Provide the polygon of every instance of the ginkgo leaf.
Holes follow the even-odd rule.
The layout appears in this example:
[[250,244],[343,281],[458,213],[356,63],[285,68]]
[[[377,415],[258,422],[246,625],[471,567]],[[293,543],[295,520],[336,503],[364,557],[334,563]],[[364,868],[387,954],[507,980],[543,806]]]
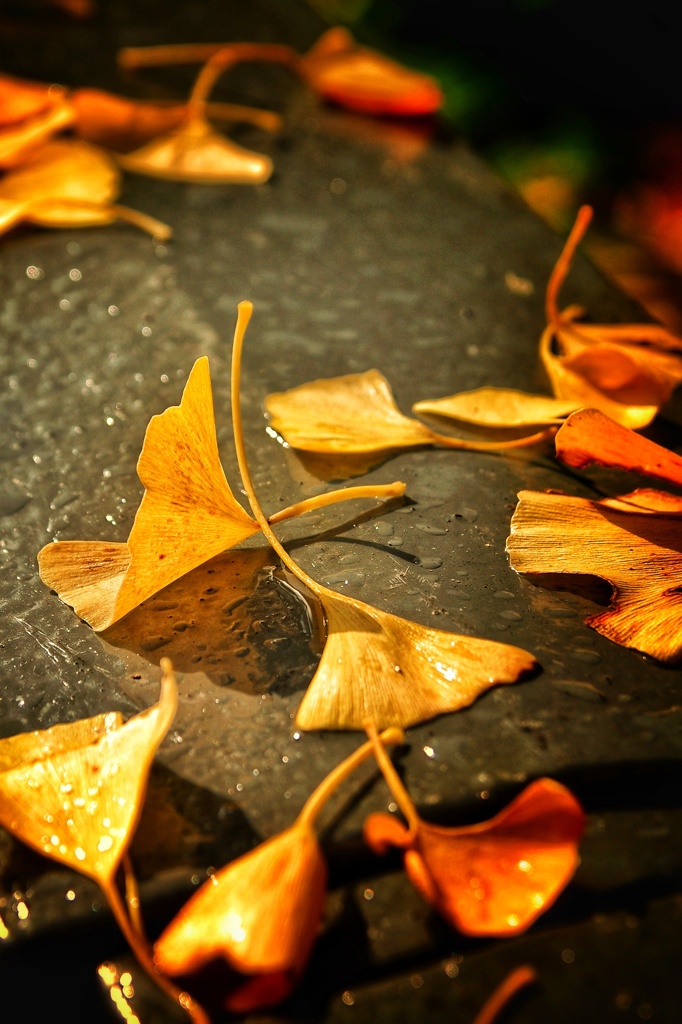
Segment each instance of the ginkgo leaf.
[[[242,1013],[279,1002],[289,994],[303,971],[320,927],[327,882],[327,866],[313,825],[319,812],[338,786],[372,751],[372,744],[366,743],[336,767],[309,797],[293,825],[213,874],[183,907],[158,938],[153,951],[157,969],[171,976],[194,974],[212,961],[224,960],[235,973],[231,985],[223,996],[223,1005],[232,1012]],[[402,742],[403,734],[398,730],[391,730],[376,739],[379,744]]]
[[40,578],[96,630],[103,630],[147,598],[196,566],[254,534],[260,528],[236,500],[226,480],[218,452],[208,358],[197,359],[186,384],[180,405],[168,408],[150,421],[137,467],[140,480],[146,489],[126,544],[112,544],[101,541],[63,541],[46,545],[38,554]]
[[77,139],[55,139],[32,150],[17,168],[6,173],[0,181],[0,202],[8,209],[7,204],[15,204],[17,218],[33,224],[49,227],[78,227],[108,225],[122,218],[157,237],[167,239],[172,234],[168,226],[147,215],[113,203],[120,189],[120,172],[110,157],[100,149]]
[[176,683],[172,672],[164,672],[159,703],[123,723],[117,714],[101,715],[88,720],[29,734],[24,740],[14,737],[0,741],[0,822],[12,834],[37,851],[95,880],[108,895],[116,872],[133,836],[145,796],[149,771],[156,752],[174,717],[177,699]]
[[664,662],[677,662],[682,654],[682,498],[646,489],[616,498],[594,501],[562,494],[522,491],[512,519],[506,546],[512,568],[520,574],[542,576],[559,574],[559,578],[586,575],[600,577],[612,585],[611,605],[607,610],[587,617],[585,623],[618,644],[636,649]]
[[404,416],[398,409],[389,383],[379,370],[371,369],[364,372],[312,381],[286,391],[268,394],[264,404],[269,420],[269,432],[280,435],[292,448],[315,453],[340,456],[342,460],[354,455],[374,456],[375,461],[381,461],[401,450],[429,446],[481,451],[495,451],[524,446],[549,436],[547,432],[511,441],[490,441],[458,438],[437,433],[418,420]]
[[575,406],[598,408],[618,422],[633,429],[639,429],[649,424],[682,380],[682,339],[660,324],[589,325],[578,321],[584,311],[573,306],[560,313],[558,306],[558,294],[568,272],[575,252],[591,220],[592,210],[589,206],[582,206],[550,278],[546,292],[547,326],[540,340],[540,355],[556,398],[575,400]]
[[437,82],[430,76],[410,69],[375,50],[359,45],[347,28],[336,26],[327,30],[301,60],[300,69],[309,86],[326,99],[347,108],[372,115],[418,116],[435,113],[443,104],[443,93]]
[[616,422],[597,409],[584,409],[572,414],[557,433],[555,440],[556,455],[566,464],[576,468],[581,468],[593,464],[619,468],[664,480],[678,486],[682,486],[682,457]]
[[283,548],[262,511],[252,483],[245,451],[240,410],[239,380],[243,339],[253,309],[249,301],[239,304],[232,356],[232,408],[234,437],[240,472],[251,509],[269,542],[290,571],[320,600],[326,618],[326,639],[322,657],[297,714],[296,724],[305,729],[361,729],[368,718],[381,727],[388,725],[408,726],[469,704],[486,689],[499,682],[513,682],[537,666],[534,656],[518,648],[426,628],[325,588],[306,574]]
[[[150,420],[137,466],[138,476],[146,489],[126,544],[101,541],[61,541],[45,545],[38,554],[40,578],[96,630],[103,630],[153,594],[207,560],[245,540],[261,528],[241,506],[227,483],[218,451],[208,358],[200,357],[193,366],[179,406],[170,407]],[[351,488],[319,495],[272,515],[273,523],[337,501],[360,497],[392,498],[404,493],[405,484],[399,483]]]
[[[314,592],[322,604],[325,618],[326,640],[320,661],[297,712],[296,725],[304,730],[327,729],[362,729],[369,718],[381,728],[392,725],[405,728],[469,705],[494,685],[516,682],[537,667],[536,659],[526,651],[507,644],[433,629],[388,613],[314,583]],[[315,582],[306,577],[307,587]]]
[[51,106],[19,123],[0,129],[0,168],[7,169],[19,165],[34,148],[44,143],[58,133],[71,126],[74,120],[74,112],[70,103],[66,100]]
[[498,387],[483,387],[475,390],[463,392],[440,399],[419,401],[412,406],[412,411],[418,414],[431,414],[467,423],[494,428],[509,428],[556,424],[561,423],[567,415],[577,408],[574,401]]
[[5,126],[18,124],[44,112],[54,106],[60,104],[66,91],[63,87],[26,80],[5,74],[0,74],[0,126]]
[[391,845],[403,849],[405,870],[416,889],[456,928],[466,935],[503,937],[524,931],[555,902],[573,876],[579,862],[578,847],[584,828],[584,812],[571,792],[555,780],[541,778],[530,784],[504,809],[489,821],[470,826],[448,827],[427,823],[414,812],[409,830],[393,817],[383,814],[373,814],[364,823],[364,838],[376,853],[384,853]]
[[127,171],[150,176],[185,182],[257,184],[267,181],[272,174],[273,166],[271,159],[265,155],[244,148],[213,129],[208,122],[190,117],[182,126],[154,139],[139,149],[118,156],[118,163]]
[[408,68],[375,50],[359,45],[347,29],[339,26],[331,28],[322,35],[308,52],[302,55],[284,45],[236,42],[163,45],[122,48],[118,54],[119,65],[126,69],[166,65],[172,63],[194,63],[208,61],[220,54],[216,59],[229,65],[242,61],[275,62],[287,66],[304,80],[309,87],[324,98],[344,107],[367,114],[404,117],[432,114],[442,106],[443,94],[439,85],[431,76]]

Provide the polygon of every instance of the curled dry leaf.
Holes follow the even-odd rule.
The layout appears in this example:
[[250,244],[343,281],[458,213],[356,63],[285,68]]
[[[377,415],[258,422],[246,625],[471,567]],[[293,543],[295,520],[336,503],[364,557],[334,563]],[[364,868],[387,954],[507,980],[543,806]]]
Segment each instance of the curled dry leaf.
[[[158,969],[171,976],[189,975],[222,958],[232,971],[222,998],[223,1006],[233,1012],[244,1012],[278,1003],[290,993],[301,975],[319,931],[327,883],[327,868],[314,827],[316,817],[337,786],[373,751],[368,742],[339,764],[311,795],[292,826],[216,872],[185,905],[156,941],[154,958]],[[390,730],[377,739],[378,744],[403,742],[400,730]]]
[[[619,645],[635,648],[664,662],[677,662],[682,656],[682,497],[649,488],[640,488],[627,495],[595,501],[562,494],[521,491],[506,544],[511,565],[519,574],[568,578],[577,575],[598,576],[613,587],[610,608],[587,617],[584,622]],[[571,415],[557,435],[557,454],[570,465],[583,466],[591,462],[628,469],[678,484],[682,483],[682,459],[591,409]]]
[[[383,461],[402,450],[427,446],[479,451],[500,451],[522,447],[548,436],[548,432],[510,441],[490,441],[460,438],[437,433],[418,420],[404,416],[398,408],[389,383],[379,370],[371,369],[365,372],[312,381],[284,392],[270,393],[264,403],[271,433],[278,434],[293,448],[307,452],[340,457],[338,474],[348,466],[348,456],[372,457],[372,464]],[[363,472],[367,465],[366,460],[361,467]]]
[[[297,713],[296,724],[304,729],[361,729],[368,718],[381,727],[392,725],[406,727],[467,705],[485,690],[498,683],[513,682],[537,666],[534,657],[522,649],[503,644],[466,637],[418,625],[324,587],[308,576],[282,547],[261,509],[251,481],[244,445],[239,398],[239,376],[244,335],[253,309],[250,302],[241,302],[239,308],[232,357],[232,408],[235,443],[241,476],[251,508],[269,542],[290,571],[320,600],[326,620],[326,641],[320,662]],[[362,376],[365,393],[368,384],[379,392],[380,408],[386,407],[386,389],[381,386],[383,379],[375,370]],[[325,404],[319,399],[320,414]]]
[[576,468],[583,468],[591,464],[622,469],[663,480],[674,485],[682,486],[682,457],[616,422],[597,409],[584,409],[571,415],[556,435],[555,446],[557,456],[566,464]]
[[[20,221],[47,227],[80,227],[106,225],[120,219],[127,220],[158,238],[167,239],[171,233],[167,226],[146,215],[113,203],[120,189],[120,173],[111,158],[101,150],[82,141],[58,139],[45,143],[27,155],[19,167],[7,173],[0,181],[0,198],[2,222],[6,228]],[[9,217],[14,209],[14,218]]]
[[397,803],[409,823],[408,828],[394,817],[382,813],[370,815],[364,823],[364,839],[375,852],[383,854],[392,846],[404,850],[404,868],[417,890],[459,931],[474,936],[506,936],[524,931],[552,905],[574,875],[579,862],[578,845],[584,830],[585,815],[578,801],[566,787],[547,777],[532,782],[504,809],[489,821],[469,826],[451,827],[430,824],[421,819],[386,753],[377,745],[377,759]]
[[575,252],[591,220],[592,209],[585,205],[580,211],[548,283],[546,294],[547,326],[540,340],[540,355],[556,397],[575,402],[574,407],[591,407],[599,409],[618,422],[633,429],[639,429],[649,424],[682,380],[682,339],[660,324],[591,325],[578,321],[583,311],[574,306],[559,312],[558,293],[569,270]]
[[342,27],[332,27],[321,36],[300,62],[301,73],[311,88],[324,98],[341,106],[367,114],[397,116],[417,116],[433,114],[443,105],[443,94],[437,82],[431,76],[409,69],[375,50],[359,45],[349,31]]
[[[207,357],[198,358],[189,377],[179,406],[171,407],[151,419],[136,468],[145,492],[126,543],[100,541],[61,541],[44,546],[38,554],[40,578],[96,630],[104,630],[149,597],[200,564],[258,532],[259,524],[240,506],[228,484],[220,460],[217,443],[210,372]],[[405,492],[402,482],[326,493],[289,507],[272,516],[273,523],[337,501],[360,497],[395,497]]]

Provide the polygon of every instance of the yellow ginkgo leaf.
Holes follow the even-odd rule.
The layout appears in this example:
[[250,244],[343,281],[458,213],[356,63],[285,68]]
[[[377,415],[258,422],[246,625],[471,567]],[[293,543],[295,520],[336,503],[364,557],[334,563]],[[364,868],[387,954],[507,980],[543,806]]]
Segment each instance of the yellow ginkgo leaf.
[[208,358],[197,359],[186,384],[180,405],[168,408],[150,421],[138,463],[138,475],[146,489],[126,544],[113,544],[101,541],[63,541],[46,545],[37,555],[41,579],[96,630],[103,630],[151,595],[201,563],[256,533],[260,527],[236,500],[226,480],[218,452]]
[[142,807],[151,763],[175,715],[177,696],[175,680],[169,665],[163,676],[159,703],[121,724],[120,716],[113,714],[29,734],[24,740],[14,737],[0,741],[0,823],[15,836],[39,852],[95,880],[109,896],[117,870],[133,836]]
[[251,508],[269,542],[290,571],[320,600],[326,617],[326,640],[322,657],[297,714],[297,726],[308,729],[362,729],[369,718],[380,728],[391,725],[406,727],[469,704],[486,689],[498,683],[513,682],[536,667],[536,659],[526,651],[503,644],[469,638],[421,626],[325,588],[306,574],[283,548],[261,510],[250,476],[241,424],[239,381],[243,339],[253,308],[248,301],[239,304],[232,359],[232,406],[234,437],[240,473]]
[[469,705],[492,686],[517,681],[538,666],[535,658],[525,650],[503,643],[436,630],[396,616],[321,586],[306,576],[304,582],[320,600],[325,614],[326,640],[320,661],[297,712],[296,725],[303,729],[362,729],[369,718],[379,727],[396,726],[405,728]]
[[[40,578],[97,631],[108,627],[153,594],[197,566],[258,532],[261,526],[241,507],[227,483],[218,452],[208,358],[200,357],[193,366],[179,406],[170,407],[150,421],[137,467],[145,492],[126,544],[101,541],[61,541],[44,546],[38,554]],[[393,498],[404,493],[404,484],[397,482],[386,485],[350,488],[313,497],[272,515],[273,523],[339,501],[360,497]]]
[[215,130],[203,119],[191,117],[182,126],[156,138],[134,151],[116,156],[120,166],[130,172],[182,182],[256,184],[268,181],[274,167],[270,158],[242,147]]
[[424,400],[413,404],[412,411],[418,414],[435,415],[466,423],[499,429],[558,424],[577,407],[574,401],[498,387],[484,387],[436,400]]
[[610,608],[585,618],[586,624],[620,645],[634,648],[664,662],[678,662],[682,654],[682,499],[666,493],[645,489],[618,498],[595,501],[562,494],[522,491],[512,518],[507,550],[512,568],[520,574],[567,578],[577,575],[595,576],[606,580],[613,587]]
[[550,431],[519,439],[495,441],[458,438],[437,433],[420,421],[403,415],[398,408],[389,383],[379,370],[371,369],[365,372],[312,381],[284,392],[270,393],[265,400],[265,409],[269,419],[269,432],[282,437],[291,448],[306,452],[339,457],[341,467],[353,456],[372,457],[372,465],[402,450],[427,446],[479,451],[501,451],[524,446],[549,436]]
[[548,282],[545,299],[547,326],[540,340],[540,355],[556,398],[575,401],[575,407],[592,407],[602,411],[618,422],[633,429],[640,429],[651,422],[682,380],[682,339],[660,324],[585,324],[580,321],[583,311],[574,306],[559,312],[558,294],[568,272],[575,252],[591,220],[592,208],[584,205],[579,211],[576,220]]
[[18,167],[6,173],[0,181],[0,201],[6,204],[14,203],[23,221],[46,227],[79,227],[107,225],[121,219],[132,223],[156,237],[167,240],[172,232],[168,226],[145,214],[114,204],[120,188],[120,172],[111,158],[102,150],[78,139],[57,139],[46,143],[31,151]]

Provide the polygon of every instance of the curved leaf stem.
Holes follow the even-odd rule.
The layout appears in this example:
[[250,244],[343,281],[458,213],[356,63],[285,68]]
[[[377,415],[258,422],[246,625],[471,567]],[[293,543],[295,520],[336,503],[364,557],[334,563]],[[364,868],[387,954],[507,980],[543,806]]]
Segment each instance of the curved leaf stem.
[[125,906],[115,885],[111,883],[102,886],[104,894],[115,919],[138,962],[155,984],[183,1008],[196,1024],[210,1024],[210,1019],[201,1006],[185,991],[178,987],[166,976],[157,971],[151,950],[143,934],[140,933],[126,911]]
[[383,500],[388,500],[404,495],[406,488],[405,483],[398,481],[384,485],[362,485],[337,489],[303,500],[269,516],[269,524],[278,523],[329,505],[358,498],[375,498]]
[[562,251],[554,266],[547,285],[546,293],[545,308],[547,320],[554,325],[559,326],[561,319],[558,308],[558,297],[559,291],[566,277],[577,248],[585,234],[593,215],[593,209],[588,205],[584,205],[579,209],[576,219],[565,243]]
[[196,79],[188,100],[188,119],[203,119],[206,101],[218,78],[226,71],[237,63],[254,61],[282,64],[296,70],[300,61],[300,55],[291,47],[281,44],[235,43],[225,45],[212,53],[201,69]]
[[536,971],[531,965],[522,965],[512,971],[495,990],[478,1013],[472,1024],[492,1024],[502,1009],[517,993],[522,988],[536,981],[538,976]]
[[413,835],[417,832],[420,822],[414,803],[386,752],[385,747],[377,731],[375,723],[373,721],[365,723],[365,730],[369,738],[369,743],[375,755],[378,764],[386,782],[395,800],[408,823],[410,834]]
[[397,727],[390,727],[377,736],[375,728],[375,739],[365,743],[334,768],[316,788],[306,801],[296,820],[297,826],[311,827],[323,806],[338,787],[355,769],[372,754],[376,746],[383,751],[385,744],[398,744],[404,741],[404,731]]

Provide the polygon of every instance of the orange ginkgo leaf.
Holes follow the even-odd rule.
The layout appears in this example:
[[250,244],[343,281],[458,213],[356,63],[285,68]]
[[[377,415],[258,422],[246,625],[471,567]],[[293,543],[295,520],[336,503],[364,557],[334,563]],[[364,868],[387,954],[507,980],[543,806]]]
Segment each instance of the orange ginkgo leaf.
[[193,63],[210,60],[221,50],[219,61],[266,61],[284,64],[301,77],[311,89],[327,100],[346,108],[366,114],[406,117],[434,114],[443,104],[443,94],[439,85],[431,76],[409,69],[377,51],[359,45],[345,27],[336,26],[326,31],[306,54],[302,55],[283,45],[248,43],[210,43],[165,45],[123,48],[118,55],[119,65],[127,69],[165,65],[171,63]]
[[[179,406],[170,407],[150,421],[136,469],[145,492],[126,543],[111,543],[104,541],[61,541],[44,546],[37,555],[41,579],[97,631],[108,627],[153,594],[207,560],[245,540],[261,528],[241,506],[227,483],[218,451],[209,365],[206,357],[199,358],[192,369]],[[319,495],[274,514],[271,521],[277,522],[336,501],[360,497],[391,498],[404,493],[404,484],[399,483],[351,488]]]
[[309,577],[283,548],[261,510],[250,477],[243,440],[239,395],[239,371],[244,334],[253,309],[250,302],[240,302],[233,350],[232,407],[235,443],[241,476],[251,508],[270,543],[290,571],[319,599],[325,614],[326,640],[321,659],[297,713],[296,724],[304,729],[361,729],[368,718],[381,727],[392,725],[406,727],[472,703],[482,693],[495,684],[514,682],[537,666],[534,656],[519,648],[424,627],[328,589]]
[[102,150],[78,139],[55,139],[31,150],[19,166],[0,179],[0,201],[4,217],[0,224],[6,228],[20,221],[47,227],[81,227],[107,225],[119,220],[127,220],[154,236],[166,240],[172,232],[168,226],[147,215],[113,203],[120,190],[120,173],[112,159]]
[[[331,772],[307,800],[293,825],[215,873],[190,899],[160,935],[153,950],[157,969],[170,976],[188,976],[221,959],[228,967],[219,997],[225,1009],[241,1014],[280,1002],[291,992],[304,969],[320,927],[327,882],[327,866],[314,827],[319,812],[339,784],[373,751],[372,743],[365,743]],[[401,730],[389,730],[375,740],[379,745],[403,742]]]
[[433,415],[457,421],[494,429],[526,428],[544,425],[560,424],[576,407],[575,401],[510,389],[488,386],[435,400],[422,400],[412,405],[412,411],[419,415]]
[[19,165],[33,149],[72,125],[74,121],[74,113],[72,105],[65,98],[62,102],[57,103],[19,123],[0,128],[0,168],[5,170]]
[[682,486],[682,457],[618,423],[596,409],[583,409],[572,414],[564,423],[555,438],[555,451],[562,462],[575,468],[583,468],[591,464],[622,469],[663,480],[677,486]]
[[540,355],[556,397],[575,402],[575,407],[591,407],[599,409],[627,427],[639,429],[649,424],[682,380],[682,339],[660,324],[637,323],[620,325],[588,324],[578,320],[583,310],[573,306],[559,312],[558,293],[569,270],[575,252],[591,220],[592,209],[585,205],[580,211],[550,278],[546,292],[547,325],[540,341]]
[[439,85],[431,76],[409,69],[375,50],[359,45],[347,28],[336,26],[327,30],[301,60],[300,69],[309,86],[324,98],[341,106],[367,114],[407,117],[434,114],[443,104],[443,94]]
[[0,74],[0,126],[16,125],[35,116],[43,113],[55,105],[59,105],[64,97],[65,89],[59,86],[30,81],[4,74]]
[[[512,568],[524,575],[565,579],[581,574],[605,579],[613,587],[610,608],[584,619],[587,624],[620,645],[632,647],[664,662],[677,662],[682,656],[682,629],[680,613],[682,606],[682,496],[648,488],[640,488],[627,495],[594,501],[562,494],[521,491],[506,546]],[[557,433],[557,455],[567,464],[580,468],[592,463],[629,470],[682,486],[682,458],[608,418],[597,410],[581,410],[570,417]]]
[[526,446],[553,435],[553,429],[518,439],[501,441],[466,439],[437,433],[420,421],[403,415],[398,409],[389,383],[379,370],[371,369],[364,372],[312,381],[283,392],[267,394],[264,405],[269,420],[268,433],[281,436],[290,447],[303,451],[347,458],[351,455],[372,456],[375,462],[382,461],[401,450],[427,446],[479,451],[499,451]]
[[488,821],[469,826],[449,827],[427,823],[421,818],[382,745],[376,741],[376,730],[370,723],[367,732],[374,739],[376,757],[392,793],[409,826],[384,813],[369,815],[364,824],[364,839],[376,853],[383,854],[392,846],[404,850],[404,866],[410,880],[426,900],[460,932],[474,936],[507,936],[524,931],[554,903],[573,876],[579,863],[578,845],[584,831],[585,815],[578,801],[568,789],[550,778],[540,778],[529,785],[504,809]]

